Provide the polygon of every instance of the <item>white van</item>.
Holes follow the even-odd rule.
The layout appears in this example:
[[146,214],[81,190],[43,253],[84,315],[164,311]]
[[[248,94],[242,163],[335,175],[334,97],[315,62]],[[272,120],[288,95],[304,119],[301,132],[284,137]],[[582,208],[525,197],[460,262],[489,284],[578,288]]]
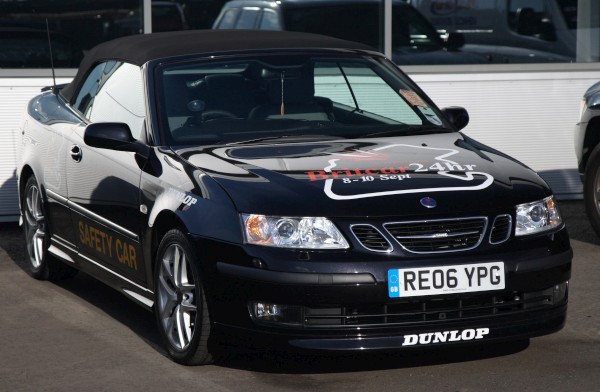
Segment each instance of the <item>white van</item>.
[[467,52],[474,52],[486,55],[490,61],[495,63],[516,62],[573,62],[576,57],[577,19],[577,0],[409,0],[434,26],[438,31],[459,32],[464,35],[466,44],[463,50]]

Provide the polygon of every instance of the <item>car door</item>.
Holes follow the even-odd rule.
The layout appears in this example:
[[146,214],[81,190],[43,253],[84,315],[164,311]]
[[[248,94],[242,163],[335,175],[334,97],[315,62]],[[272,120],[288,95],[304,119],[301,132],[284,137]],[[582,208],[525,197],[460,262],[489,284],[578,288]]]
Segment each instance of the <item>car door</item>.
[[[139,186],[142,167],[136,159],[135,153],[93,148],[86,145],[84,141],[85,123],[75,129],[70,140],[70,158],[67,163],[68,189],[69,204],[72,210],[71,217],[82,261],[98,264],[113,273],[139,283],[145,284],[145,274],[139,237],[143,215],[140,211],[140,197]],[[74,106],[89,122],[122,122],[128,125],[134,137],[139,138],[142,133],[146,114],[142,73],[139,66],[115,61],[111,61],[98,65],[91,73],[77,97]]]
[[72,256],[75,252],[76,247],[74,233],[70,224],[70,214],[67,201],[67,187],[66,164],[69,153],[67,141],[72,133],[74,128],[81,122],[79,118],[69,111],[61,98],[54,94],[43,94],[30,103],[29,113],[34,121],[26,121],[23,126],[22,134],[23,156],[35,158],[26,162],[32,166],[38,181],[45,191],[47,200],[46,209],[48,228],[51,235],[53,245],[57,246]]

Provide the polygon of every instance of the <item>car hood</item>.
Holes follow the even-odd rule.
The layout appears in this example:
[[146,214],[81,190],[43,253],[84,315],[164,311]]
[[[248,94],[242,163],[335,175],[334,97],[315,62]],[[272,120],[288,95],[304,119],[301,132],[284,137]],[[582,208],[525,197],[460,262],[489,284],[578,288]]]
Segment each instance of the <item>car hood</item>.
[[600,106],[600,82],[598,82],[590,87],[586,92],[583,97],[586,99],[586,104],[588,108],[598,109]]
[[294,143],[239,145],[204,148],[188,148],[175,151],[187,162],[210,176],[226,190],[240,212],[290,216],[328,216],[332,217],[438,215],[512,210],[516,204],[538,200],[551,195],[547,185],[530,169],[518,162],[459,133],[382,138],[352,139]]

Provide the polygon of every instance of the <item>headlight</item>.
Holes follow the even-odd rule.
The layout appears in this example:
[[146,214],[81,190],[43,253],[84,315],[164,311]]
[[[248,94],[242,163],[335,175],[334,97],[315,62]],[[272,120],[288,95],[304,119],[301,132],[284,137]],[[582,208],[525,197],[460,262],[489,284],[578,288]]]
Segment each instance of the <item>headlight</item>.
[[285,217],[273,217],[261,215],[249,214],[242,214],[242,218],[243,226],[246,242],[252,244],[288,248],[317,249],[344,249],[349,248],[347,241],[336,227],[329,219],[320,217],[305,217],[301,218]]
[[553,197],[549,197],[540,201],[518,205],[516,208],[516,227],[515,236],[521,236],[535,234],[556,228],[562,225],[563,222],[559,212],[558,207]]

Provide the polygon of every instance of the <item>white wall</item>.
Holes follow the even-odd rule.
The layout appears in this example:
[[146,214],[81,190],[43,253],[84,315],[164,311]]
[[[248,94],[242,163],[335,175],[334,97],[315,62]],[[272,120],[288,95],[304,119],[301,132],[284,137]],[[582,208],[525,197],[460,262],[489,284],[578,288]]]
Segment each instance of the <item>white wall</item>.
[[582,186],[577,171],[577,164],[573,144],[573,132],[579,117],[581,98],[588,87],[600,80],[600,71],[591,71],[460,73],[414,74],[410,75],[440,107],[461,106],[466,107],[470,115],[470,122],[463,133],[514,157],[540,173],[560,198],[581,198]]
[[[42,87],[52,84],[52,78],[5,78],[0,76],[0,222],[18,220],[18,197],[17,192],[16,169],[19,151],[20,136],[19,131],[22,115],[29,100],[39,93]],[[67,83],[71,78],[59,78],[56,83]]]

